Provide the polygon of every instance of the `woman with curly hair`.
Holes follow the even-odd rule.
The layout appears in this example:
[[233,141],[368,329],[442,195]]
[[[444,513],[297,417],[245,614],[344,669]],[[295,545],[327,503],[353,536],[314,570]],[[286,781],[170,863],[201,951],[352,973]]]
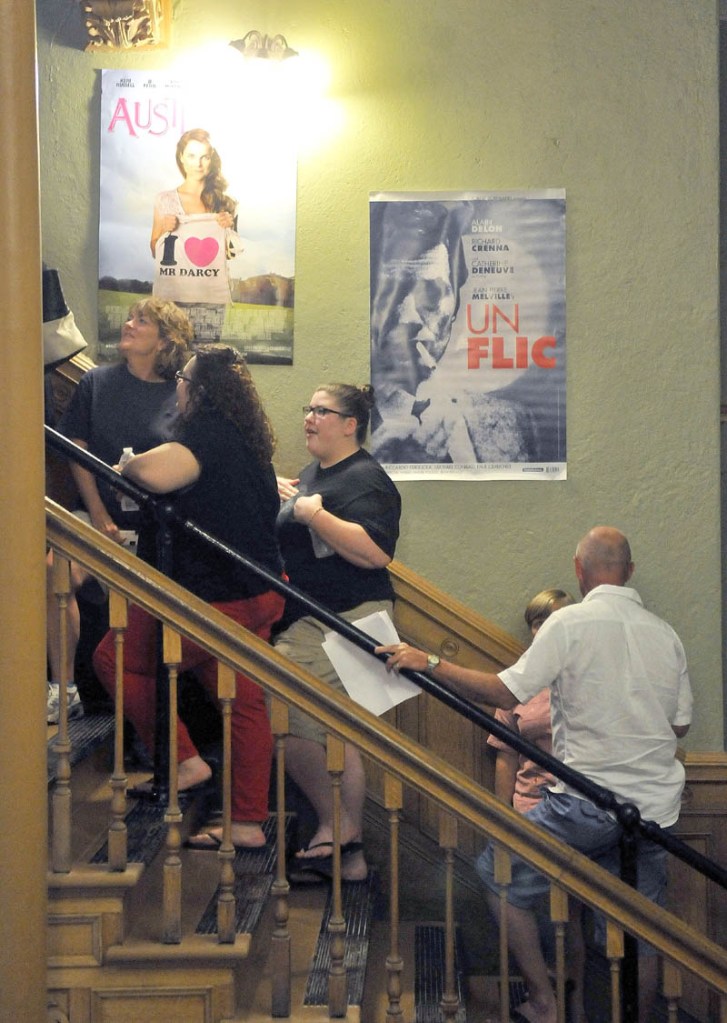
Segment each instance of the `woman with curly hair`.
[[[141,453],[170,438],[176,414],[175,373],[188,361],[193,332],[189,317],[172,302],[149,298],[133,305],[122,328],[118,348],[120,359],[115,364],[94,367],[81,378],[68,408],[59,423],[58,431],[109,465],[117,463],[125,446]],[[122,544],[138,526],[138,513],[123,511],[115,490],[75,463],[70,467],[83,506],[79,514],[108,537]],[[48,604],[48,658],[51,674],[48,692],[48,722],[58,722],[61,666],[60,620],[52,583],[52,551],[48,556],[47,600]],[[83,567],[73,561],[71,565],[71,593],[68,605],[69,663],[72,672],[80,634],[81,616],[75,593],[92,578]],[[70,714],[77,716],[83,709],[77,688],[71,681],[68,696]],[[104,598],[104,592],[95,587],[97,597]]]
[[[180,414],[173,440],[134,457],[123,466],[122,474],[153,493],[173,495],[174,508],[181,520],[190,520],[211,535],[278,574],[282,574],[282,562],[275,534],[279,497],[271,460],[275,444],[273,432],[245,362],[230,346],[200,345],[177,377],[177,401]],[[173,525],[171,578],[265,640],[283,611],[284,599],[263,580],[180,528]],[[232,708],[232,842],[239,847],[258,847],[266,844],[261,824],[267,816],[272,740],[262,689],[239,673]],[[154,619],[137,607],[131,607],[126,635],[124,672],[125,712],[148,748],[154,748],[156,628]],[[196,749],[183,722],[178,723],[178,791],[208,782],[212,771]],[[217,664],[211,655],[183,637],[181,671],[191,670],[215,699],[217,691]],[[110,631],[93,654],[96,673],[109,692],[114,692],[114,636]],[[220,829],[202,835],[192,847],[219,848]],[[148,539],[142,530],[140,549]]]

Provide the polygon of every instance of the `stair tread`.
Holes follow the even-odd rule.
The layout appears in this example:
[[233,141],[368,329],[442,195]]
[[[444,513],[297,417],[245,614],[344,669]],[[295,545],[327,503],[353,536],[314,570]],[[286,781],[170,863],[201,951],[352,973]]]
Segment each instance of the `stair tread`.
[[[70,744],[70,765],[74,766],[83,760],[109,740],[114,730],[114,715],[110,712],[100,711],[84,714],[84,716],[70,719],[68,723],[68,736]],[[58,738],[57,732],[49,738],[47,744],[47,780],[49,789],[57,779],[58,754],[55,749],[55,744]]]
[[[166,838],[167,826],[165,822],[166,806],[145,800],[140,800],[128,809],[125,819],[127,830],[127,862],[141,863],[148,866],[158,853]],[[90,863],[105,863],[108,858],[108,841],[105,839],[90,859]]]
[[[276,867],[276,857],[275,842],[277,822],[275,816],[271,816],[262,824],[268,845],[262,850],[236,849],[233,867],[236,877],[234,887],[234,894],[236,902],[235,929],[238,934],[249,933],[254,930],[263,911],[270,892]],[[216,933],[217,925],[217,902],[219,895],[219,887],[212,897],[196,929],[197,934],[209,934]],[[285,816],[285,841],[287,846],[291,824],[290,816]]]
[[168,944],[142,937],[130,937],[121,944],[111,946],[106,953],[106,962],[113,964],[139,964],[144,962],[186,965],[196,962],[204,962],[213,964],[239,960],[247,957],[250,945],[249,936],[239,936],[235,943],[225,944],[219,943],[213,935],[185,935],[182,943]]
[[[342,912],[346,925],[344,964],[347,973],[349,1005],[362,1005],[370,927],[378,884],[376,872],[371,868],[366,882],[342,883]],[[330,952],[331,940],[328,927],[333,906],[332,890],[329,890],[312,965],[308,978],[304,1000],[305,1006],[321,1006],[327,1004],[328,990],[328,976],[331,960]]]
[[[415,1003],[415,1023],[439,1023],[442,1019],[441,1003],[444,991],[445,973],[445,926],[441,923],[420,923],[415,926],[414,956],[415,962],[415,979],[414,983]],[[460,967],[461,957],[457,932],[455,932],[454,968],[456,991],[459,1002],[459,1008],[455,1017],[455,1023],[466,1023],[466,1014],[462,986],[462,976]]]

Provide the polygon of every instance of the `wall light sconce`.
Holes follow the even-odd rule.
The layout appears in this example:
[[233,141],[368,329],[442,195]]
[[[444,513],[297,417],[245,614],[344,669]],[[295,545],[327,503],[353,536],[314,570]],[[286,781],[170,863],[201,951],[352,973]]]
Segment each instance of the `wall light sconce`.
[[287,41],[283,35],[277,33],[274,37],[252,30],[241,39],[231,41],[229,45],[241,53],[243,57],[268,59],[280,61],[292,57],[298,56],[298,52],[288,46]]
[[171,0],[79,0],[83,12],[88,39],[86,50],[95,50],[100,48],[116,50],[167,45],[170,39],[171,17]]

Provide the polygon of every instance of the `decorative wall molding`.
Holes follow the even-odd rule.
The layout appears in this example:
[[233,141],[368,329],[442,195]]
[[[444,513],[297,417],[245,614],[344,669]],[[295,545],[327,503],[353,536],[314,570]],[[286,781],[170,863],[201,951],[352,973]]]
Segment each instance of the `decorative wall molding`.
[[171,0],[80,0],[89,41],[85,50],[108,49],[118,50],[142,47],[146,48],[168,45],[170,41],[171,19]]
[[70,1023],[69,1016],[57,1005],[55,1004],[48,1007],[48,1014],[47,1023]]

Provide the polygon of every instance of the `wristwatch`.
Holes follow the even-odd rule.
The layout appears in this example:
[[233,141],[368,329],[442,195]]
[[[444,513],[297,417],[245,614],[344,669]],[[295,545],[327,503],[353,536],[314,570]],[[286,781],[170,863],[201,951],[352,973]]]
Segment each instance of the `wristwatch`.
[[427,660],[427,670],[431,672],[437,668],[440,663],[441,658],[437,655],[432,653],[428,655]]

